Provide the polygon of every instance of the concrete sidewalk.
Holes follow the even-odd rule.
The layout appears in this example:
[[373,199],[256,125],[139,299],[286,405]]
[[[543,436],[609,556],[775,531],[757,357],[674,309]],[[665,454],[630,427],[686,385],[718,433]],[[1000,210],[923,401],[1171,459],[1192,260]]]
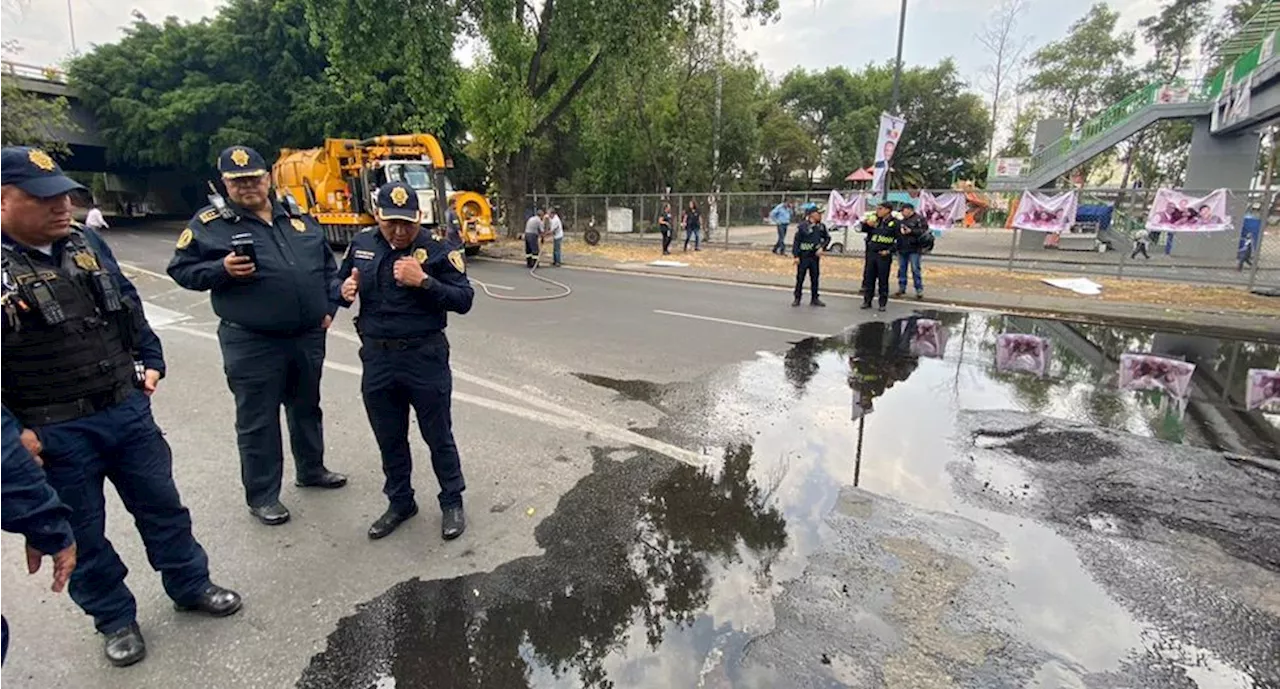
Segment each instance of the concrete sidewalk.
[[[1211,332],[1220,336],[1251,338],[1280,343],[1280,299],[1265,300],[1263,308],[1254,307],[1250,310],[1174,302],[1170,303],[1114,302],[1061,290],[1061,296],[1020,293],[1014,290],[978,289],[971,286],[944,286],[930,280],[926,267],[926,295],[920,303],[962,306],[1015,312],[1038,316],[1100,321],[1183,332]],[[579,243],[569,243],[564,246],[564,262],[567,267],[718,281],[791,289],[794,285],[793,277],[769,272],[705,265],[653,266],[647,261],[628,261],[583,251],[597,251],[601,247],[587,247]],[[856,295],[860,289],[860,281],[823,269],[822,293]],[[502,242],[486,247],[482,259],[523,262],[523,246]],[[1239,299],[1253,303],[1263,298],[1249,295],[1240,288]],[[666,259],[681,263],[684,256],[674,253]],[[1204,288],[1181,286],[1173,289],[1197,290],[1227,288]],[[716,253],[722,250],[709,249],[691,256]],[[891,278],[891,288],[896,288],[896,271]],[[540,270],[552,273],[549,263]],[[915,302],[914,296],[907,296],[906,301]],[[780,301],[788,301],[787,296],[779,296]],[[549,244],[544,253],[550,254]]]

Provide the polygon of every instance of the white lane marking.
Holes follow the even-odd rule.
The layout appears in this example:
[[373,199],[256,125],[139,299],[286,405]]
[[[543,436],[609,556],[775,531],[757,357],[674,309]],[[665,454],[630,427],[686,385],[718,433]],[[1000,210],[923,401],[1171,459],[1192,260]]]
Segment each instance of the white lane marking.
[[129,263],[122,262],[118,262],[118,264],[122,269],[135,271],[144,275],[164,280],[171,280],[170,276],[143,268]]
[[653,312],[659,314],[738,326],[811,337],[827,337],[827,334],[810,332],[767,325],[699,315],[655,309]]
[[175,240],[171,239],[157,238],[152,238],[157,242],[164,244],[171,247],[174,245]]
[[184,313],[171,310],[150,302],[143,301],[143,310],[145,314],[147,322],[154,328],[159,328],[176,323],[189,320],[190,316]]
[[[525,406],[518,406],[487,398],[455,391],[452,396],[456,400],[541,423],[566,429],[587,432],[625,444],[643,448],[698,467],[705,466],[708,458],[700,454],[629,431],[598,420],[585,414],[497,383],[455,369],[452,374],[456,378],[501,392],[523,402]],[[178,332],[209,340],[218,340],[215,334],[177,325],[165,327],[166,331]],[[326,360],[324,367],[357,376],[362,374],[360,368]],[[358,343],[360,339],[348,333],[331,330],[330,332],[342,339]]]

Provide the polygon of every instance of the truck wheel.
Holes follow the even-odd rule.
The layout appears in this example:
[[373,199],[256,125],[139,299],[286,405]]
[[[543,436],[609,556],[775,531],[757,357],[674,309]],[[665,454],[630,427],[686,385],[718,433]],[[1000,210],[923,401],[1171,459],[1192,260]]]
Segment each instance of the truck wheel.
[[601,234],[599,230],[592,228],[584,232],[584,239],[587,244],[591,246],[598,245],[601,239]]
[[481,247],[477,245],[475,246],[468,246],[464,247],[464,254],[468,257],[472,257],[478,255],[480,252]]

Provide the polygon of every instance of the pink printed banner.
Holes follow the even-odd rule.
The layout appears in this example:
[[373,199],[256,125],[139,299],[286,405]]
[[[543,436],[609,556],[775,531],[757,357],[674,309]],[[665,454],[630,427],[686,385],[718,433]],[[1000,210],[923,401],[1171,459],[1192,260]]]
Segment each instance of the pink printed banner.
[[1227,209],[1227,189],[1219,189],[1203,197],[1196,198],[1171,189],[1162,188],[1157,191],[1145,225],[1147,231],[1176,232],[1213,232],[1231,229],[1232,222]]
[[1119,387],[1124,390],[1162,390],[1178,401],[1185,401],[1189,395],[1190,385],[1196,366],[1189,362],[1155,355],[1126,353],[1120,356]]
[[937,320],[921,318],[915,321],[914,333],[910,333],[909,350],[913,356],[933,358],[943,358],[948,338],[948,330]]
[[919,201],[919,211],[925,218],[931,230],[944,230],[949,229],[957,222],[963,219],[968,204],[963,193],[946,193],[936,196],[926,191],[921,191]]
[[1246,401],[1246,409],[1251,410],[1267,407],[1275,408],[1280,407],[1280,371],[1264,369],[1250,369],[1247,376]]
[[1075,221],[1077,206],[1077,196],[1075,191],[1068,191],[1053,197],[1030,191],[1024,191],[1018,205],[1013,227],[1025,230],[1054,233],[1066,232]]
[[1044,338],[1027,334],[1002,334],[997,337],[996,346],[996,369],[1003,372],[1021,372],[1030,373],[1042,377],[1048,375],[1051,355],[1051,342]]
[[866,195],[854,192],[848,199],[844,197],[837,191],[833,190],[830,194],[823,221],[829,228],[842,227],[850,227],[857,224],[866,211]]

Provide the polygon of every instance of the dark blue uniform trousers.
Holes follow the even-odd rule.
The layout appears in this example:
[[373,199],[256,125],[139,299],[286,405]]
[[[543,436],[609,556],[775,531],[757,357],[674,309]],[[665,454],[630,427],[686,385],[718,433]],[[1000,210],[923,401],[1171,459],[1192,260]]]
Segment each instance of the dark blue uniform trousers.
[[305,482],[324,472],[322,420],[320,405],[320,383],[325,355],[326,331],[320,328],[297,335],[275,336],[240,329],[224,322],[218,331],[228,385],[235,398],[237,438],[247,504],[253,508],[278,501],[283,473],[283,450],[279,416],[280,406],[284,406],[297,479]]
[[449,363],[449,344],[443,333],[434,333],[424,339],[394,341],[385,344],[366,338],[360,352],[363,365],[362,395],[371,426],[380,450],[385,478],[384,492],[393,508],[406,509],[415,503],[411,480],[412,460],[408,436],[410,406],[415,411],[422,436],[430,450],[432,465],[441,490],[438,497],[441,508],[460,506],[465,485],[458,453],[452,432],[451,409],[452,379]]
[[92,415],[35,429],[43,445],[42,457],[49,482],[64,503],[72,509],[71,524],[77,544],[77,565],[68,584],[71,598],[94,619],[97,630],[110,634],[135,621],[136,601],[124,582],[128,570],[105,535],[104,479],[110,479],[127,510],[132,514],[145,546],[149,564],[161,573],[164,587],[171,600],[184,604],[194,603],[209,584],[207,554],[193,536],[189,512],[182,504],[172,474],[172,452],[153,418],[149,399],[140,390],[115,406]]
[[886,306],[889,296],[889,278],[893,257],[891,253],[885,256],[878,255],[880,250],[868,246],[864,260],[864,274],[862,284],[864,304],[871,304],[878,288],[878,303]]

